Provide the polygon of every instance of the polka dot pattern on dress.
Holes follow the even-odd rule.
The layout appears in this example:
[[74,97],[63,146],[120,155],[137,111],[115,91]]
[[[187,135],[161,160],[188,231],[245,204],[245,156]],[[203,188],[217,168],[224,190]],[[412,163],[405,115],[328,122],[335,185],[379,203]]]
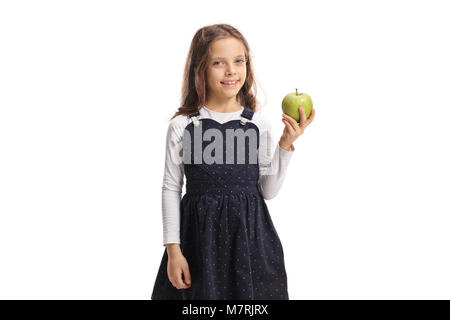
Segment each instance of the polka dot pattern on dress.
[[[186,177],[186,194],[181,198],[180,215],[180,235],[182,252],[188,262],[191,275],[191,288],[178,290],[167,279],[167,254],[165,250],[152,294],[152,299],[202,300],[257,299],[288,299],[287,282],[282,245],[271,219],[268,209],[258,188],[259,168],[258,164],[212,164],[195,164],[192,160],[190,164],[183,164]],[[243,127],[238,120],[232,120],[221,124],[211,119],[200,119],[204,128],[217,128],[224,134],[226,129],[259,128],[249,120]],[[193,123],[186,127],[193,137]],[[252,114],[251,109],[244,109],[247,115]],[[205,141],[202,146],[204,149],[209,142]],[[245,144],[248,151],[248,138]]]

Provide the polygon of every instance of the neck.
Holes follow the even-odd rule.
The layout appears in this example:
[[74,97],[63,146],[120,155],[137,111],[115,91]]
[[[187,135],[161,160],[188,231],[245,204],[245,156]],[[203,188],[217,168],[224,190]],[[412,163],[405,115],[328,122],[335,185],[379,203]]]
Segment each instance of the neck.
[[205,104],[208,109],[218,112],[225,112],[223,113],[230,112],[239,111],[241,107],[239,103],[237,102],[236,98],[228,99],[220,99],[214,98],[216,99],[207,99],[206,103]]

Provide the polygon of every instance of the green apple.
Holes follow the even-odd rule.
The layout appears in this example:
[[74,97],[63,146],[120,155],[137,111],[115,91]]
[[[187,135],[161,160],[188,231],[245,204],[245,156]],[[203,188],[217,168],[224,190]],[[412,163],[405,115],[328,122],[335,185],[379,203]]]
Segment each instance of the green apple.
[[299,123],[300,117],[300,113],[299,106],[303,107],[307,118],[309,118],[313,105],[312,101],[309,95],[302,93],[298,93],[298,92],[296,87],[296,92],[288,93],[284,98],[282,102],[282,111],[294,119]]

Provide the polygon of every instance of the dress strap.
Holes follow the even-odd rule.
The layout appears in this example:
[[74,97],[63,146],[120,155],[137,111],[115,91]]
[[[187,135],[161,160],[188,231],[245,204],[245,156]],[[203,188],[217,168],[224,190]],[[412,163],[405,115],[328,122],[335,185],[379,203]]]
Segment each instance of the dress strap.
[[200,115],[200,112],[198,111],[194,113],[188,115],[188,118],[192,120],[190,121],[193,122],[194,126],[198,126],[199,124],[199,119],[198,119]]
[[198,111],[194,113],[188,115],[189,118],[196,116],[199,116],[200,114],[200,112]]
[[244,108],[241,114],[241,119],[240,121],[241,125],[245,125],[248,121],[252,119],[254,112],[254,111],[249,108]]

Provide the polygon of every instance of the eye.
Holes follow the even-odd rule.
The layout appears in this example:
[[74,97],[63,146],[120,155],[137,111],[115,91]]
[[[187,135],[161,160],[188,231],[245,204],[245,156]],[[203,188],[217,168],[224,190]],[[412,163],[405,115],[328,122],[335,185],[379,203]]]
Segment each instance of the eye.
[[[241,61],[240,64],[241,64],[246,61],[242,59],[238,59],[235,61]],[[212,64],[215,65],[218,63],[222,63],[220,61],[216,61]]]

